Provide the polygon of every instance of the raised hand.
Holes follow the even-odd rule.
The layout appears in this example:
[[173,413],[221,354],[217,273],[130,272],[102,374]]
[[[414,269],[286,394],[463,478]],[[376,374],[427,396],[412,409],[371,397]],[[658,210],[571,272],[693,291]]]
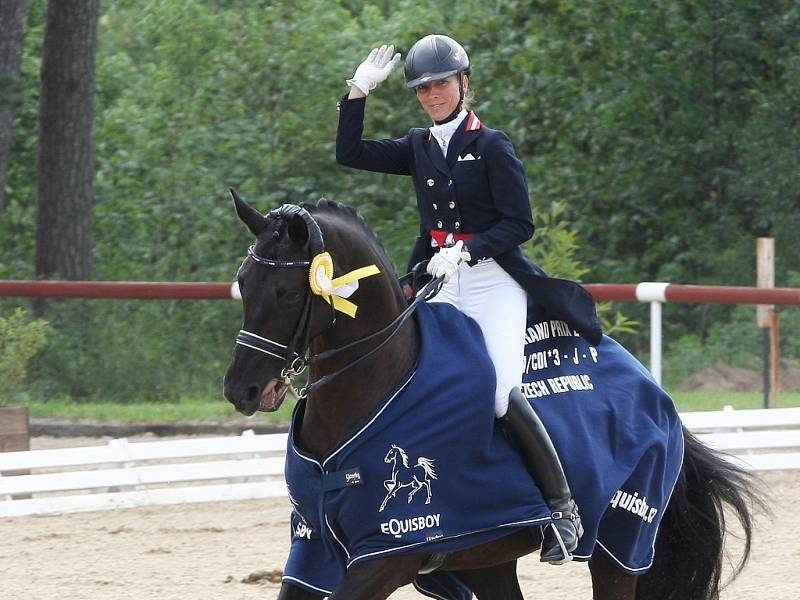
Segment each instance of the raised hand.
[[353,77],[347,80],[348,85],[355,86],[366,95],[380,83],[386,79],[397,66],[400,61],[400,53],[394,53],[394,45],[383,45],[378,48],[373,48],[365,60],[358,66]]

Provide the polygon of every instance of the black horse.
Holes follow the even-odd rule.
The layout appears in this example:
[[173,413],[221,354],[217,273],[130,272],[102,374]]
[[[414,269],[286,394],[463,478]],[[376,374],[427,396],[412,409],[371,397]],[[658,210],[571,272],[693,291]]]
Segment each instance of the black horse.
[[[384,400],[413,369],[420,349],[420,331],[392,266],[376,237],[352,209],[322,199],[316,206],[285,205],[264,216],[232,192],[238,216],[257,239],[237,274],[244,310],[243,326],[223,384],[226,398],[244,415],[278,409],[293,379],[308,361],[310,369],[302,423],[294,432],[295,446],[322,460],[369,420]],[[734,573],[740,572],[749,554],[752,526],[751,503],[760,501],[748,474],[734,467],[684,430],[684,464],[659,530],[652,567],[638,577],[624,571],[599,547],[588,560],[595,600],[712,600],[719,597],[725,529],[723,509],[727,507],[742,525],[745,552]],[[516,575],[516,559],[538,549],[538,540],[525,528],[492,541],[436,557],[438,570],[456,573],[479,599],[522,599]],[[431,566],[431,549],[358,562],[347,569],[330,599],[374,600],[388,597],[395,589],[413,582],[420,570]],[[378,275],[363,274],[357,292],[346,300],[331,295],[332,262],[326,254],[334,256],[336,274],[349,273],[366,265],[377,265]],[[312,592],[285,579],[278,600],[323,598],[325,594]],[[358,319],[341,315],[358,304]],[[392,479],[383,484],[393,496]]]

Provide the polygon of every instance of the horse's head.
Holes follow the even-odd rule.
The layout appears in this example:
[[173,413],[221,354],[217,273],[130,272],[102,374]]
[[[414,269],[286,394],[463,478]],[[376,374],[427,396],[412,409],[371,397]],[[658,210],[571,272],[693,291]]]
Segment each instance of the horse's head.
[[[352,209],[322,199],[317,206],[284,205],[263,216],[232,191],[237,214],[256,238],[237,274],[244,310],[243,327],[237,336],[233,359],[224,378],[224,395],[240,412],[250,415],[258,410],[275,411],[283,401],[290,378],[303,369],[306,353],[313,340],[317,351],[331,345],[346,346],[349,341],[373,332],[393,318],[406,304],[392,266],[376,237]],[[366,350],[354,346],[324,364],[338,368]],[[357,313],[355,301],[366,306]]]
[[385,457],[384,462],[389,463],[397,460],[399,454],[399,456],[403,466],[408,467],[408,457],[404,450],[396,445],[392,445],[390,449]]
[[321,333],[332,322],[332,307],[311,291],[309,279],[309,265],[324,249],[322,234],[318,224],[305,209],[294,205],[284,205],[263,216],[231,190],[238,216],[256,238],[236,275],[243,302],[243,326],[238,336],[233,358],[224,378],[224,396],[243,414],[251,415],[258,410],[273,411],[280,407],[287,390],[286,377],[308,347],[309,341]]

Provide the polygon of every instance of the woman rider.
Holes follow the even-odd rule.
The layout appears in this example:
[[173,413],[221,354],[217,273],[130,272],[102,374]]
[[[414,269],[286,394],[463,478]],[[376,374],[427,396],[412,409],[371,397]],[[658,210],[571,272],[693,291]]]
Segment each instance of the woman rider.
[[401,60],[392,45],[373,49],[348,81],[350,92],[341,102],[336,149],[337,162],[354,168],[413,176],[422,229],[412,251],[408,269],[428,258],[427,271],[445,282],[435,301],[450,302],[479,323],[497,374],[495,413],[508,437],[515,443],[551,511],[553,522],[544,528],[540,560],[558,565],[569,561],[584,531],[557,453],[544,426],[520,390],[528,294],[557,318],[561,318],[592,343],[598,344],[602,335],[590,295],[573,282],[549,278],[523,255],[518,245],[530,239],[534,230],[525,172],[508,137],[503,132],[487,128],[465,104],[470,84],[470,62],[462,46],[445,35],[428,35],[414,44],[405,60],[405,80],[434,124],[429,128],[412,130],[401,139],[362,140],[366,95],[389,75]]

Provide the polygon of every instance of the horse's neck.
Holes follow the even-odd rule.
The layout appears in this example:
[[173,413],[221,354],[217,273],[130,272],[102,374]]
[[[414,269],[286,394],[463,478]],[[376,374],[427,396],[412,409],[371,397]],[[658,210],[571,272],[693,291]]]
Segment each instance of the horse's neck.
[[[419,335],[416,322],[413,318],[407,321],[385,346],[357,365],[344,371],[309,397],[301,429],[296,434],[296,439],[304,449],[319,457],[323,458],[362,427],[374,413],[377,408],[402,382],[414,366],[419,352]],[[382,328],[398,315],[403,306],[390,290],[368,302],[359,302],[359,310],[373,317],[362,322],[344,317],[337,318],[337,324],[317,340],[312,348],[313,353],[343,346]],[[344,367],[369,351],[386,338],[380,336],[321,364],[310,372],[310,381]]]

